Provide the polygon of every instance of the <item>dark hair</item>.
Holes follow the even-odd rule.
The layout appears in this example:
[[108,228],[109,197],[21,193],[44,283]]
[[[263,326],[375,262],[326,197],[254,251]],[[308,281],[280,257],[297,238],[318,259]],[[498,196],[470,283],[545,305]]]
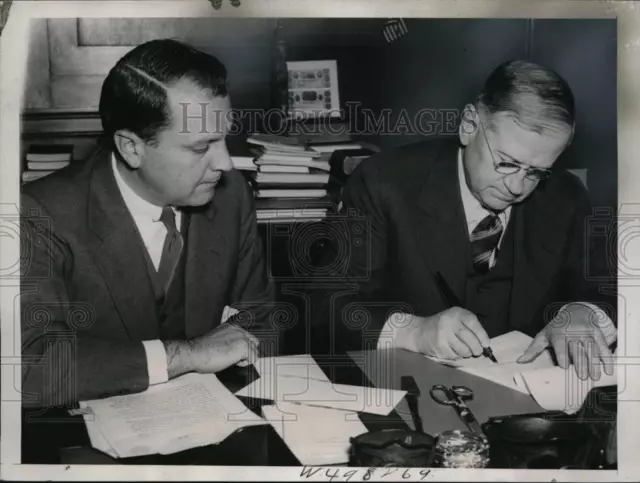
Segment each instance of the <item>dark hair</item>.
[[503,63],[494,70],[485,82],[477,101],[492,114],[499,112],[511,114],[524,126],[536,132],[551,129],[559,124],[563,124],[573,129],[575,118],[575,102],[573,94],[568,84],[562,77],[552,70],[531,62],[520,60],[516,60]]
[[167,105],[167,89],[183,78],[187,78],[202,88],[211,90],[213,95],[223,97],[227,95],[227,74],[225,66],[216,58],[178,41],[169,39],[161,39],[144,43],[136,47],[122,57],[110,71],[102,86],[99,108],[105,136],[110,147],[116,152],[113,139],[115,131],[122,129],[126,129],[136,134],[146,142],[155,142],[157,133],[171,124],[170,111]]

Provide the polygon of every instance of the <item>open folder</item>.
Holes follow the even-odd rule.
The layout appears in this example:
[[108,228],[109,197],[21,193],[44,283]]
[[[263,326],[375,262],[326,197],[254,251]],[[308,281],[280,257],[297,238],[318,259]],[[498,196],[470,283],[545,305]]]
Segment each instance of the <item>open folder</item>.
[[483,356],[479,357],[452,361],[428,357],[429,359],[488,380],[532,396],[543,409],[550,411],[561,411],[572,413],[579,410],[589,391],[595,387],[617,385],[617,377],[614,363],[614,373],[608,376],[601,367],[601,378],[596,381],[590,379],[580,380],[573,365],[564,370],[555,364],[548,348],[532,362],[522,365],[516,361],[527,349],[533,338],[519,331],[513,331],[491,339],[491,347],[497,360],[498,364]]

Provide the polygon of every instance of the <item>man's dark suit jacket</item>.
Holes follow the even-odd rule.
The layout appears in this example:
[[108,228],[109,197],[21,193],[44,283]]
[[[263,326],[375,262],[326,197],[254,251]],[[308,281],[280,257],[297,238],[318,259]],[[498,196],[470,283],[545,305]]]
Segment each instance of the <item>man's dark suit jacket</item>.
[[[142,391],[148,387],[148,370],[142,341],[160,338],[155,299],[145,259],[144,246],[115,181],[109,151],[103,150],[86,163],[77,163],[47,177],[24,186],[22,196],[22,236],[26,251],[22,264],[21,309],[22,313],[23,389],[25,405],[55,405],[118,394]],[[273,344],[274,331],[268,320],[274,297],[274,288],[267,275],[262,245],[258,232],[251,193],[241,174],[233,170],[224,173],[212,202],[200,209],[191,210],[186,250],[185,284],[185,331],[187,340],[202,335],[219,325],[225,305],[237,304],[240,311],[235,322]]]
[[[326,258],[345,257],[343,290],[325,292],[323,310],[314,324],[331,327],[334,351],[375,348],[385,322],[392,311],[427,316],[433,315],[447,308],[435,280],[435,273],[440,272],[460,300],[464,300],[467,280],[468,233],[459,186],[457,153],[459,146],[455,139],[442,138],[404,146],[364,161],[352,174],[342,193],[342,213],[348,223],[339,222],[346,230],[347,247],[341,253],[333,252]],[[566,301],[598,302],[610,316],[615,306],[615,297],[606,303],[596,284],[588,281],[584,273],[587,250],[596,246],[585,238],[586,223],[591,211],[587,193],[578,178],[562,169],[542,183],[524,202],[512,207],[509,224],[515,223],[513,279],[508,318],[512,329],[535,335]]]

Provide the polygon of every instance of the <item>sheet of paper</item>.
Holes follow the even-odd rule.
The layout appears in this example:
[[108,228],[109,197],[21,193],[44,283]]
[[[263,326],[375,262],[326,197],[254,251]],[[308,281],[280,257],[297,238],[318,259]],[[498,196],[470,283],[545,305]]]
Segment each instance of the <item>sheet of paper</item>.
[[519,377],[531,395],[542,408],[549,411],[563,411],[570,414],[578,411],[584,402],[590,390],[597,387],[617,385],[617,376],[615,367],[612,375],[607,375],[602,369],[600,379],[596,381],[590,379],[582,380],[577,375],[575,367],[571,365],[566,370],[558,366],[555,367],[522,372]]
[[293,453],[303,465],[323,465],[347,463],[349,458],[350,439],[366,432],[367,428],[362,423],[355,412],[302,405],[282,402],[262,408],[264,418],[271,424]]
[[[533,339],[529,336],[519,331],[513,331],[491,339],[490,344],[493,352],[499,364],[514,363],[523,354]],[[486,357],[482,356],[478,357],[472,357],[467,359],[449,360],[427,357],[431,360],[454,367],[470,367],[474,368],[495,366],[495,363]],[[547,352],[546,356],[541,354],[540,358],[551,355]]]
[[275,376],[278,377],[290,377],[309,378],[328,382],[329,380],[318,364],[315,361],[311,355],[303,355],[281,356],[276,357],[260,358],[254,364],[255,369],[261,377]]
[[[168,454],[193,447],[220,442],[236,430],[245,426],[266,423],[263,419],[249,410],[213,375],[188,374],[161,385],[154,386],[140,393],[88,401],[83,404],[91,410],[94,417],[93,426],[119,457],[126,457],[157,453]],[[104,444],[98,436],[98,445]]]
[[302,403],[308,405],[384,415],[388,415],[405,396],[406,391],[402,391],[349,385],[333,384],[329,381],[290,376],[278,377],[268,375],[259,379],[237,392],[236,395],[278,401]]
[[[87,430],[87,431],[92,447],[109,455],[114,458],[118,458],[118,454],[110,445],[101,432],[101,428],[96,421],[93,413],[83,415],[83,417]],[[86,401],[79,404],[81,408],[87,408]]]
[[513,331],[491,339],[491,346],[498,364],[483,356],[453,361],[442,360],[429,357],[429,359],[458,369],[529,395],[528,388],[516,377],[520,372],[555,367],[550,351],[546,350],[530,363],[526,364],[520,364],[515,361],[522,355],[532,341],[532,337],[517,331]]

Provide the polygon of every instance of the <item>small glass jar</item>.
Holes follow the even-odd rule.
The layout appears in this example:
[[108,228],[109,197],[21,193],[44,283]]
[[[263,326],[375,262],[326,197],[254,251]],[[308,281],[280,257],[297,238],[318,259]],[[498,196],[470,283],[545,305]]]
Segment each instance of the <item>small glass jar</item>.
[[487,439],[481,435],[466,431],[455,430],[441,432],[437,437],[435,453],[435,459],[438,466],[444,468],[484,468],[488,466],[490,460],[489,455],[489,444]]

